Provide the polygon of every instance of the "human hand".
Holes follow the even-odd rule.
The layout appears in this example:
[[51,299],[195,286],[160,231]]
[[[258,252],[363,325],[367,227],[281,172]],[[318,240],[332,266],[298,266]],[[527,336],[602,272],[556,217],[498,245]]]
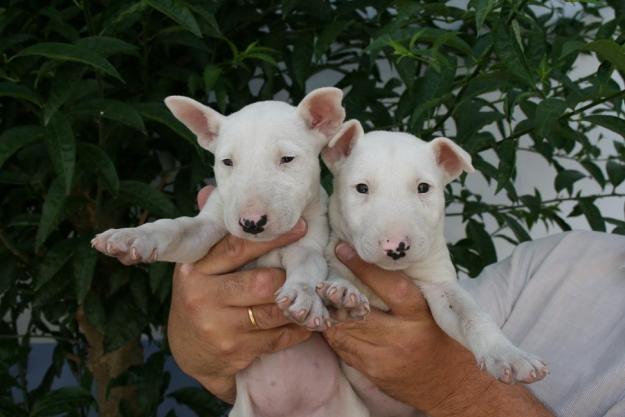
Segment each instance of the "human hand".
[[[168,340],[172,355],[181,369],[201,383],[204,387],[223,400],[233,402],[235,395],[234,376],[262,354],[278,351],[306,340],[310,335],[309,331],[288,321],[274,302],[274,292],[281,287],[285,279],[284,270],[272,268],[263,268],[234,272],[244,265],[273,249],[292,243],[306,234],[306,224],[301,220],[291,231],[272,241],[266,242],[251,242],[229,235],[213,247],[204,258],[192,265],[177,265],[174,273],[171,305],[168,324]],[[198,195],[198,206],[203,207],[213,187],[205,187]],[[257,325],[252,325],[247,308],[251,308]]]
[[325,338],[341,359],[364,374],[373,384],[390,396],[414,407],[433,417],[444,416],[542,416],[551,415],[523,387],[501,384],[489,375],[480,371],[472,354],[440,329],[432,317],[426,302],[421,292],[408,276],[400,272],[387,271],[365,262],[344,242],[336,247],[337,256],[352,272],[376,293],[391,308],[387,313],[373,308],[365,321],[345,321],[324,332]]

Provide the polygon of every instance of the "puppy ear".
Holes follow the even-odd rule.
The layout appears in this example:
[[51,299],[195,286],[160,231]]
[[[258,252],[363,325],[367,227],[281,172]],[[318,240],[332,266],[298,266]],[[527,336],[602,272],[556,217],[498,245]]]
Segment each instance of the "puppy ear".
[[444,179],[445,185],[456,178],[463,172],[473,173],[475,171],[471,163],[471,157],[466,151],[449,139],[444,137],[439,137],[430,142],[436,161],[444,174]]
[[222,114],[190,98],[182,96],[170,96],[164,99],[166,105],[176,118],[179,120],[196,135],[200,146],[212,152],[214,149],[215,139],[218,134],[220,126],[225,118]]
[[345,111],[341,103],[343,96],[343,92],[339,89],[332,87],[325,87],[314,90],[304,97],[297,108],[298,114],[303,118],[310,129],[318,131],[328,140],[335,134],[345,117]]
[[361,124],[356,120],[352,119],[345,123],[343,125],[329,143],[322,151],[321,155],[324,162],[328,167],[332,173],[335,173],[339,166],[350,153],[357,140],[364,135],[364,132]]

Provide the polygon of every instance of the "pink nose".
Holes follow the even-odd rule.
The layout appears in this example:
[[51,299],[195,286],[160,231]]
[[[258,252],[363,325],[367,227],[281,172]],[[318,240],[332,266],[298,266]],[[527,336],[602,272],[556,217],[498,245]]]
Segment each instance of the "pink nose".
[[383,250],[388,251],[407,251],[410,247],[410,240],[407,238],[402,239],[400,238],[390,238],[386,239],[380,240],[380,244]]

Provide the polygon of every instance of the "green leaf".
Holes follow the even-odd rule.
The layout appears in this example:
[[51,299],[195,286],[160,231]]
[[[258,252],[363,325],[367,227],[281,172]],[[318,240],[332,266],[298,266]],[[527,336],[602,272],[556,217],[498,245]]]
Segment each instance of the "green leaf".
[[119,180],[115,166],[104,150],[95,145],[87,143],[80,143],[78,146],[78,159],[90,170],[99,173],[112,194],[117,194],[119,189]]
[[585,117],[584,120],[591,123],[599,125],[616,133],[625,138],[625,120],[619,117],[606,115],[591,115]]
[[80,115],[88,115],[94,118],[100,117],[118,122],[135,129],[146,135],[146,130],[141,116],[137,110],[132,106],[122,101],[110,99],[97,98],[93,98],[86,101],[82,101],[76,104],[76,107],[73,113]]
[[564,100],[553,98],[549,98],[540,102],[536,108],[535,119],[535,127],[537,132],[542,136],[548,135],[553,126],[557,123],[559,118],[566,109],[567,107],[566,103]]
[[0,96],[12,97],[17,99],[24,100],[28,101],[40,107],[41,107],[41,101],[37,94],[28,88],[14,83],[4,82],[0,82]]
[[102,303],[99,297],[93,292],[88,292],[84,300],[83,306],[85,313],[85,315],[89,323],[96,327],[99,332],[104,333],[106,329],[107,318],[106,317],[106,312]]
[[599,166],[593,162],[589,160],[583,160],[579,163],[588,171],[601,187],[604,187],[606,182],[604,175]]
[[0,135],[0,167],[14,154],[22,148],[38,141],[44,136],[45,131],[42,127],[29,125],[27,126],[19,126],[8,129]]
[[63,240],[54,246],[46,253],[40,266],[39,273],[35,280],[34,285],[35,290],[39,290],[44,285],[52,279],[56,274],[67,262],[73,255],[76,243],[73,239]]
[[169,296],[171,289],[173,272],[170,264],[162,262],[159,262],[150,264],[149,269],[149,283],[152,293],[162,302]]
[[467,224],[466,230],[468,239],[471,239],[474,245],[474,249],[480,254],[485,264],[490,264],[497,261],[496,251],[491,236],[486,231],[483,224],[471,219],[470,219]]
[[516,142],[509,140],[505,140],[498,143],[496,148],[497,154],[500,160],[497,171],[497,175],[496,179],[497,183],[496,194],[509,182],[516,165]]
[[592,229],[593,230],[606,232],[605,222],[598,208],[596,207],[591,199],[581,198],[578,204],[587,220]]
[[158,103],[141,103],[136,106],[142,116],[147,119],[155,121],[168,127],[181,137],[197,148],[198,147],[196,139],[194,135],[179,121],[171,114],[164,104]]
[[67,118],[58,113],[50,120],[50,122],[46,128],[46,140],[48,148],[48,152],[56,172],[64,181],[66,194],[69,194],[72,186],[76,160],[76,142],[71,125]]
[[147,319],[140,309],[134,303],[131,295],[125,292],[121,292],[111,299],[111,304],[109,309],[110,315],[105,325],[106,327],[104,341],[104,348],[105,352],[110,352],[123,346],[131,340],[138,337],[143,329],[147,324]]
[[197,21],[190,10],[181,2],[177,0],[146,0],[147,4],[148,4],[155,9],[169,17],[181,26],[192,33],[197,37],[202,38],[202,35]]
[[595,52],[600,59],[608,61],[620,72],[625,73],[625,48],[614,41],[609,39],[601,39],[589,43],[581,49],[594,52]]
[[476,22],[476,29],[479,34],[483,25],[486,20],[487,16],[490,14],[497,4],[497,0],[476,0],[474,5],[476,10],[475,14]]
[[64,190],[62,178],[58,176],[51,184],[43,204],[41,218],[36,237],[36,250],[38,250],[62,219],[66,196]]
[[129,54],[133,55],[137,53],[138,49],[136,46],[116,38],[104,36],[93,36],[82,38],[76,41],[75,44],[85,49],[87,49],[100,55],[106,58],[112,55],[121,54]]
[[501,61],[510,73],[525,83],[528,87],[534,88],[534,81],[529,69],[524,55],[513,36],[510,32],[510,28],[505,25],[503,19],[499,19],[493,29],[492,36],[495,50]]
[[94,52],[84,47],[78,45],[63,43],[50,42],[48,43],[40,43],[24,49],[18,53],[15,57],[32,56],[41,56],[62,61],[76,62],[88,65],[94,68],[114,77],[123,82],[124,81],[113,65],[108,60]]
[[523,226],[514,218],[510,216],[505,216],[505,220],[508,226],[512,231],[516,237],[519,243],[520,242],[528,241],[532,240],[529,234]]
[[91,286],[97,260],[97,252],[90,245],[88,240],[83,240],[76,249],[73,259],[73,274],[74,288],[76,300],[79,305],[83,304],[83,302]]
[[63,387],[45,394],[35,402],[31,411],[30,417],[50,417],[65,413],[72,413],[81,407],[86,407],[93,403],[93,399],[89,391],[81,387]]
[[351,22],[342,20],[338,20],[329,23],[324,26],[324,28],[317,38],[315,45],[315,55],[318,60],[329,48],[336,39],[340,33],[348,28]]
[[172,218],[177,217],[178,211],[174,204],[161,192],[146,184],[138,181],[121,181],[119,189],[119,198],[127,203],[140,206],[150,211],[150,213],[156,216],[168,218]]
[[205,68],[203,74],[203,78],[204,82],[205,90],[207,94],[213,90],[217,82],[222,74],[222,70],[219,66],[209,64]]
[[606,165],[607,174],[613,186],[616,187],[622,183],[625,179],[625,164],[620,163],[612,160],[609,160]]
[[556,191],[558,192],[566,188],[570,195],[573,191],[573,184],[579,180],[586,177],[583,173],[576,170],[567,169],[559,172],[556,176],[554,184]]

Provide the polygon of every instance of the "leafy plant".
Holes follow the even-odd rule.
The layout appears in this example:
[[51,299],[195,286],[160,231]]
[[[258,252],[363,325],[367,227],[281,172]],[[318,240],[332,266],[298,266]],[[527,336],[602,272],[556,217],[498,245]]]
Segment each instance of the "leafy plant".
[[[368,129],[403,129],[427,140],[439,135],[449,135],[471,153],[480,176],[495,189],[499,203],[484,199],[468,181],[447,188],[448,216],[458,216],[466,226],[466,237],[449,245],[458,268],[473,276],[497,258],[493,239],[504,239],[514,244],[530,239],[530,231],[539,223],[566,231],[570,217],[585,216],[591,229],[625,234],[625,221],[604,216],[596,204],[600,198],[624,197],[619,188],[625,179],[625,159],[623,106],[625,63],[625,8],[617,0],[578,3],[573,14],[564,10],[564,3],[517,0],[471,0],[467,8],[431,1],[343,0],[250,0],[224,1],[176,0],[86,0],[41,2],[9,0],[0,10],[0,316],[0,414],[10,416],[85,415],[95,407],[101,416],[154,416],[170,381],[163,364],[169,352],[162,339],[152,337],[155,330],[166,329],[172,266],[161,264],[128,268],[95,253],[88,245],[92,235],[107,228],[142,224],[155,218],[194,214],[194,192],[212,173],[210,155],[200,150],[191,134],[168,113],[161,100],[172,93],[190,95],[228,114],[251,102],[280,96],[298,102],[310,87],[330,81],[345,91],[349,117],[361,120]],[[527,169],[516,162],[520,152],[538,154],[556,171],[552,196],[517,192],[516,180]],[[52,338],[56,343],[49,369],[35,389],[28,385],[28,358],[32,337]],[[185,388],[170,395],[204,416],[221,414],[222,406],[198,388]],[[77,386],[51,390],[53,382],[65,365],[74,373]],[[581,77],[576,71],[580,59],[598,58],[598,70]],[[145,360],[140,343],[142,335],[159,350]],[[578,185],[583,181],[597,191],[586,195]],[[574,202],[573,211],[564,214],[562,202]],[[330,188],[330,174],[324,171],[323,184]]]

